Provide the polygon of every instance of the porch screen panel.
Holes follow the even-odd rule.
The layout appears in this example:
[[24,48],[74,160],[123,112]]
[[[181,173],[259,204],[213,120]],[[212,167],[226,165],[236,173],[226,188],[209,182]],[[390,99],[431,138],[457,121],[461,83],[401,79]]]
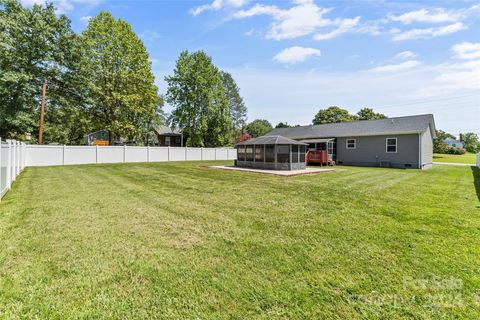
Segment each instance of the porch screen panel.
[[277,148],[277,163],[289,163],[290,161],[290,146],[288,145],[278,145]]

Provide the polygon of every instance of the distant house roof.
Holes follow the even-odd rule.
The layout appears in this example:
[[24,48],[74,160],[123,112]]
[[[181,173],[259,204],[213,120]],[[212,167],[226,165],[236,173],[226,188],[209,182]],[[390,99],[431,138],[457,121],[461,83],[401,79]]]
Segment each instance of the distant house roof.
[[159,126],[158,128],[154,129],[157,134],[162,135],[170,134],[175,135],[180,135],[181,133],[181,131],[176,129],[173,129],[167,126]]
[[256,138],[251,139],[238,143],[237,145],[257,145],[276,144],[300,145],[306,145],[306,144],[298,141],[287,138],[282,136],[274,135],[265,135],[267,136],[263,136]]
[[435,138],[435,126],[434,119],[432,114],[426,114],[424,115],[418,115],[374,120],[370,120],[347,122],[336,123],[317,125],[301,126],[288,128],[277,128],[267,134],[270,135],[279,135],[293,139],[299,140],[317,138],[341,137],[379,135],[402,134],[422,133],[430,128]]
[[443,142],[448,143],[462,143],[462,141],[450,138],[447,138],[443,140]]

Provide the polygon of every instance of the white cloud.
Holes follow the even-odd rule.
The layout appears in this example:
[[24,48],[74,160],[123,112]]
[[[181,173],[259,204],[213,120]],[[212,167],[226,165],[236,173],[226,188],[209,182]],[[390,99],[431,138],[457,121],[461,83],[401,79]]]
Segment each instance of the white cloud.
[[433,23],[451,22],[455,22],[459,20],[462,16],[460,12],[448,11],[440,8],[434,10],[422,9],[402,14],[397,16],[393,15],[389,15],[389,18],[391,21],[400,22],[404,24],[410,24],[414,22]]
[[196,16],[206,11],[217,11],[227,7],[239,8],[247,4],[251,0],[213,0],[211,3],[205,4],[191,9],[190,12],[192,15]]
[[338,23],[338,27],[332,31],[331,31],[327,33],[318,33],[314,35],[314,39],[317,40],[325,40],[334,38],[342,34],[346,33],[350,31],[356,26],[358,25],[360,21],[360,17],[355,17],[357,18],[349,19],[341,19]]
[[422,64],[420,63],[422,62],[415,60],[410,60],[396,64],[392,64],[375,67],[369,70],[371,72],[382,73],[386,73],[399,72],[409,70]]
[[141,34],[140,35],[141,38],[152,42],[160,38],[160,35],[155,31],[149,30],[147,29]]
[[250,8],[245,10],[240,10],[234,13],[232,18],[237,19],[242,19],[262,15],[270,16],[273,20],[267,33],[266,38],[278,40],[294,39],[295,38],[312,34],[319,31],[318,28],[332,27],[337,28],[325,34],[319,33],[315,35],[315,39],[322,40],[332,38],[349,31],[358,24],[360,17],[349,19],[339,18],[332,20],[323,16],[333,9],[327,8],[323,8],[316,5],[313,0],[295,0],[293,6],[287,9],[280,8],[274,5],[269,5],[257,4]]
[[92,16],[82,16],[80,19],[81,21],[89,23],[88,22],[91,18],[92,20]]
[[415,58],[417,56],[414,52],[410,51],[404,51],[395,55],[395,59],[398,59],[403,60]]
[[273,60],[281,63],[292,64],[304,61],[310,57],[317,56],[321,56],[321,51],[317,49],[296,46],[292,46],[294,47],[287,48],[278,53]]
[[[269,69],[243,68],[228,69],[242,89],[242,94],[249,107],[249,119],[264,118],[274,123],[287,121],[292,124],[309,124],[319,108],[331,105],[339,105],[354,113],[366,105],[371,106],[377,111],[392,116],[397,116],[427,113],[434,113],[437,125],[444,130],[451,131],[478,131],[478,123],[480,123],[480,112],[474,106],[478,105],[478,96],[472,96],[471,90],[460,85],[455,88],[451,86],[448,91],[437,93],[431,97],[427,97],[421,89],[433,87],[443,82],[434,79],[443,72],[434,67],[422,66],[422,68],[415,68],[408,72],[395,73],[347,72],[329,72],[325,70],[310,71],[294,68],[273,70]],[[444,101],[439,99],[457,96],[470,95],[464,98]]]
[[463,42],[455,45],[450,49],[455,53],[455,57],[461,59],[480,59],[480,43]]
[[462,22],[457,22],[452,24],[440,27],[419,29],[413,29],[406,31],[402,31],[398,29],[392,29],[392,33],[394,33],[393,41],[399,41],[417,39],[424,39],[436,37],[451,34],[467,28]]

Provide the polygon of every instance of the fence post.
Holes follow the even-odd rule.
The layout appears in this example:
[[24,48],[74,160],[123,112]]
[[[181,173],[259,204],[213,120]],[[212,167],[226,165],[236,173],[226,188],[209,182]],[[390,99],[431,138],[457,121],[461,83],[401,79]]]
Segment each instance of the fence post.
[[169,163],[170,159],[170,146],[168,146],[167,149],[167,160]]
[[201,147],[201,159],[203,162],[203,147]]
[[65,165],[66,149],[66,145],[64,143],[63,148],[62,161],[62,165]]
[[150,146],[147,146],[147,163],[151,162],[150,161]]
[[187,155],[188,149],[187,151],[188,147],[185,147],[185,153],[184,157],[185,159],[183,160],[187,161]]
[[11,164],[11,178],[12,182],[15,181],[16,177],[16,165],[15,167],[16,161],[16,144],[15,140],[12,140],[12,148],[11,157],[12,155]]
[[6,160],[7,158],[6,169],[6,188],[9,189],[10,189],[11,183],[11,140],[6,140],[7,144],[7,155]]
[[98,164],[98,145],[95,145],[96,149],[95,147],[96,156],[96,160],[95,164]]
[[124,146],[123,160],[124,164],[126,161],[126,157],[127,147],[125,143]]
[[217,148],[213,149],[215,150],[214,157],[215,160],[217,160]]

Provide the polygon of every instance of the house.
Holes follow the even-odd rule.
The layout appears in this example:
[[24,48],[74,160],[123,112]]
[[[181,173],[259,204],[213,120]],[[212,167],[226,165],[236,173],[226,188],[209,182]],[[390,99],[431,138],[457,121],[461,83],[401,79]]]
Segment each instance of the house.
[[457,148],[464,148],[464,145],[462,141],[454,139],[448,138],[442,141],[450,147]]
[[167,126],[160,126],[154,130],[157,136],[158,140],[158,145],[161,146],[169,146],[182,147],[183,145],[183,136],[180,130],[173,129]]
[[326,150],[330,158],[338,164],[364,166],[377,166],[403,168],[426,168],[431,167],[433,160],[433,140],[436,131],[433,114],[418,115],[383,119],[348,122],[274,129],[267,135],[278,135],[308,144],[308,149],[313,151],[318,150]]

